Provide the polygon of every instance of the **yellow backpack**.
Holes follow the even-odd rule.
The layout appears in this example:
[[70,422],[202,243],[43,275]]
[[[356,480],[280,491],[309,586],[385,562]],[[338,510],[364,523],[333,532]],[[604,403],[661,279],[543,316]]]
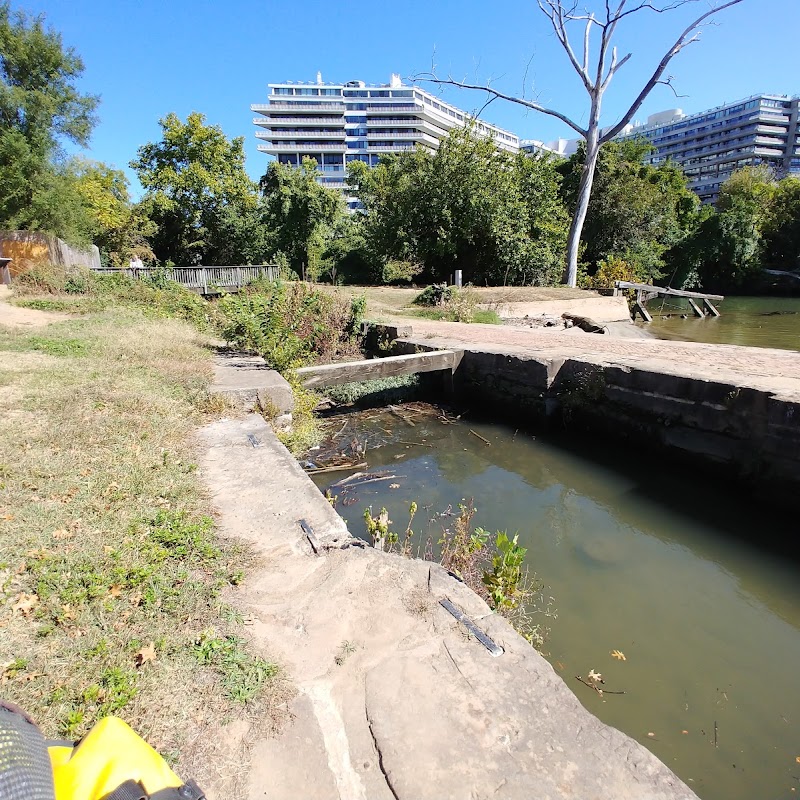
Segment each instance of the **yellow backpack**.
[[203,800],[205,796],[193,780],[185,783],[172,771],[161,756],[119,718],[110,717],[100,720],[78,744],[45,742],[39,730],[25,713],[10,704],[0,702],[0,796],[5,800],[127,800]]

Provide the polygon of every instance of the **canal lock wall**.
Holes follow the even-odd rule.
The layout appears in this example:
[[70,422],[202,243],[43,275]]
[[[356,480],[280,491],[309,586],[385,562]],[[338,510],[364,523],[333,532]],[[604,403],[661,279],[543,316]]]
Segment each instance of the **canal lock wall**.
[[441,381],[439,388],[470,407],[479,407],[492,415],[554,429],[565,429],[624,443],[644,463],[652,457],[669,458],[735,482],[759,498],[793,509],[800,507],[800,403],[795,398],[748,385],[746,374],[740,382],[713,380],[698,375],[676,374],[662,365],[611,363],[595,357],[560,357],[552,352],[534,355],[500,347],[472,347],[450,341],[416,338],[391,329],[382,333],[384,340],[396,332],[391,352],[404,354],[442,348],[464,347],[463,356],[453,375],[425,376],[426,380]]

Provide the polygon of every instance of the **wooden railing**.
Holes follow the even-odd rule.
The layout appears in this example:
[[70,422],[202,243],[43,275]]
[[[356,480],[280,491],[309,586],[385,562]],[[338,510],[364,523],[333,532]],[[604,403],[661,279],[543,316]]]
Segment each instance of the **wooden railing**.
[[[256,280],[278,280],[280,268],[274,265],[250,265],[246,266],[222,266],[174,267],[165,271],[168,278],[188,288],[207,294],[212,294],[221,290],[234,291]],[[103,274],[123,274],[135,278],[145,278],[159,271],[149,267],[132,267],[125,269],[100,268],[92,271]]]

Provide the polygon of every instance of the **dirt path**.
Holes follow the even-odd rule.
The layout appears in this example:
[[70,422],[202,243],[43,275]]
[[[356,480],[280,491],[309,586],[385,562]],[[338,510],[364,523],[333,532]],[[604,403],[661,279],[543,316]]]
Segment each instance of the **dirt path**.
[[8,286],[0,285],[0,326],[27,329],[43,327],[53,322],[69,319],[71,315],[55,312],[51,312],[25,308],[11,305],[9,301],[13,294]]
[[445,346],[467,347],[473,345],[484,349],[566,358],[579,357],[596,362],[620,364],[690,377],[747,385],[800,400],[800,352],[773,349],[649,339],[627,339],[583,332],[575,328],[562,332],[493,325],[455,323],[425,320],[413,320],[413,339],[435,340]]

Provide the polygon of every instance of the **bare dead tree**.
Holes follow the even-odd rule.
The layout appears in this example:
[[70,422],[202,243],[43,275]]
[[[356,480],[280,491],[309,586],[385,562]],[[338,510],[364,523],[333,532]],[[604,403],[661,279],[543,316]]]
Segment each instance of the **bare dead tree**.
[[[627,111],[615,124],[601,132],[600,120],[603,97],[613,77],[633,55],[629,52],[620,59],[612,40],[618,26],[623,20],[645,10],[661,14],[701,0],[675,0],[658,3],[654,0],[643,0],[629,6],[630,0],[602,0],[603,11],[600,15],[579,9],[579,0],[537,0],[539,9],[548,18],[556,37],[581,80],[590,100],[588,121],[584,127],[565,114],[535,101],[502,92],[492,87],[490,81],[483,85],[437,76],[435,70],[414,76],[415,80],[484,91],[497,98],[506,100],[559,119],[579,134],[585,141],[585,159],[582,167],[577,202],[569,232],[565,284],[576,286],[579,244],[587,212],[600,147],[618,134],[629,122],[652,90],[658,85],[672,86],[670,77],[664,77],[668,64],[681,50],[699,39],[700,31],[714,15],[743,1],[731,0],[716,4],[693,21],[678,37],[662,58]],[[583,24],[582,59],[578,58],[568,35],[570,23]],[[595,63],[591,63],[592,42],[599,32],[599,44]]]

